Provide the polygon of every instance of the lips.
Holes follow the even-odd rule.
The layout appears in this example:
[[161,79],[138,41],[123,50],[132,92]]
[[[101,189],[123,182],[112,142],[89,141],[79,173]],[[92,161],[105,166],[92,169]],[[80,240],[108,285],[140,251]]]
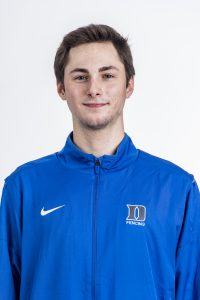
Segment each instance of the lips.
[[107,103],[91,103],[87,104],[83,104],[86,106],[92,108],[96,108],[101,107],[107,105]]

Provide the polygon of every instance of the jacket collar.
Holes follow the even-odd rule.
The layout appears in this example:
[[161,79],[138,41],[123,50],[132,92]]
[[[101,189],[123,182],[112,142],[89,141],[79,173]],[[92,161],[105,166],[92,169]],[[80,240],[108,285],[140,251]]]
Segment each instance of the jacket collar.
[[96,160],[99,160],[100,164],[100,167],[106,170],[113,169],[120,169],[129,166],[131,162],[133,162],[137,157],[139,152],[134,145],[129,135],[125,132],[123,138],[117,147],[115,153],[112,155],[103,155],[97,158],[95,155],[82,151],[79,147],[74,144],[73,139],[73,131],[71,131],[68,136],[65,144],[61,151],[57,152],[57,155],[67,167],[72,168],[86,169],[90,168],[94,168]]

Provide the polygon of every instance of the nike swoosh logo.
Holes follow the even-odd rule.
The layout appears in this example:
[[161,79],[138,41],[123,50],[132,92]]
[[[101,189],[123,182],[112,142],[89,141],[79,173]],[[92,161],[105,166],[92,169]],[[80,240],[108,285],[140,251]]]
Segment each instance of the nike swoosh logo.
[[45,212],[44,207],[42,209],[40,213],[42,217],[43,216],[44,216],[62,207],[66,205],[63,205],[55,208],[51,208],[53,209],[47,210]]

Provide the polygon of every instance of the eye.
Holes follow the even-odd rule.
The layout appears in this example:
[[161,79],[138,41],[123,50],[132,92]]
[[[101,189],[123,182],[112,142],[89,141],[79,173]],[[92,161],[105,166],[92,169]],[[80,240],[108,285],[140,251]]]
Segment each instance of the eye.
[[86,76],[81,75],[76,77],[75,78],[76,81],[77,79],[81,81],[83,80],[81,79],[86,79],[88,77]]
[[105,77],[109,79],[109,78],[113,78],[115,77],[111,74],[104,74]]

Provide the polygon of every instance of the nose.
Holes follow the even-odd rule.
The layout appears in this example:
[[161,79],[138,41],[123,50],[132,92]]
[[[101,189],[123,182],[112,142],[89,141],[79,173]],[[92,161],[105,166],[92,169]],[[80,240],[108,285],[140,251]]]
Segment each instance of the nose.
[[91,78],[89,82],[87,93],[88,96],[93,98],[94,97],[101,95],[102,95],[102,89],[100,85],[100,84],[97,79]]

